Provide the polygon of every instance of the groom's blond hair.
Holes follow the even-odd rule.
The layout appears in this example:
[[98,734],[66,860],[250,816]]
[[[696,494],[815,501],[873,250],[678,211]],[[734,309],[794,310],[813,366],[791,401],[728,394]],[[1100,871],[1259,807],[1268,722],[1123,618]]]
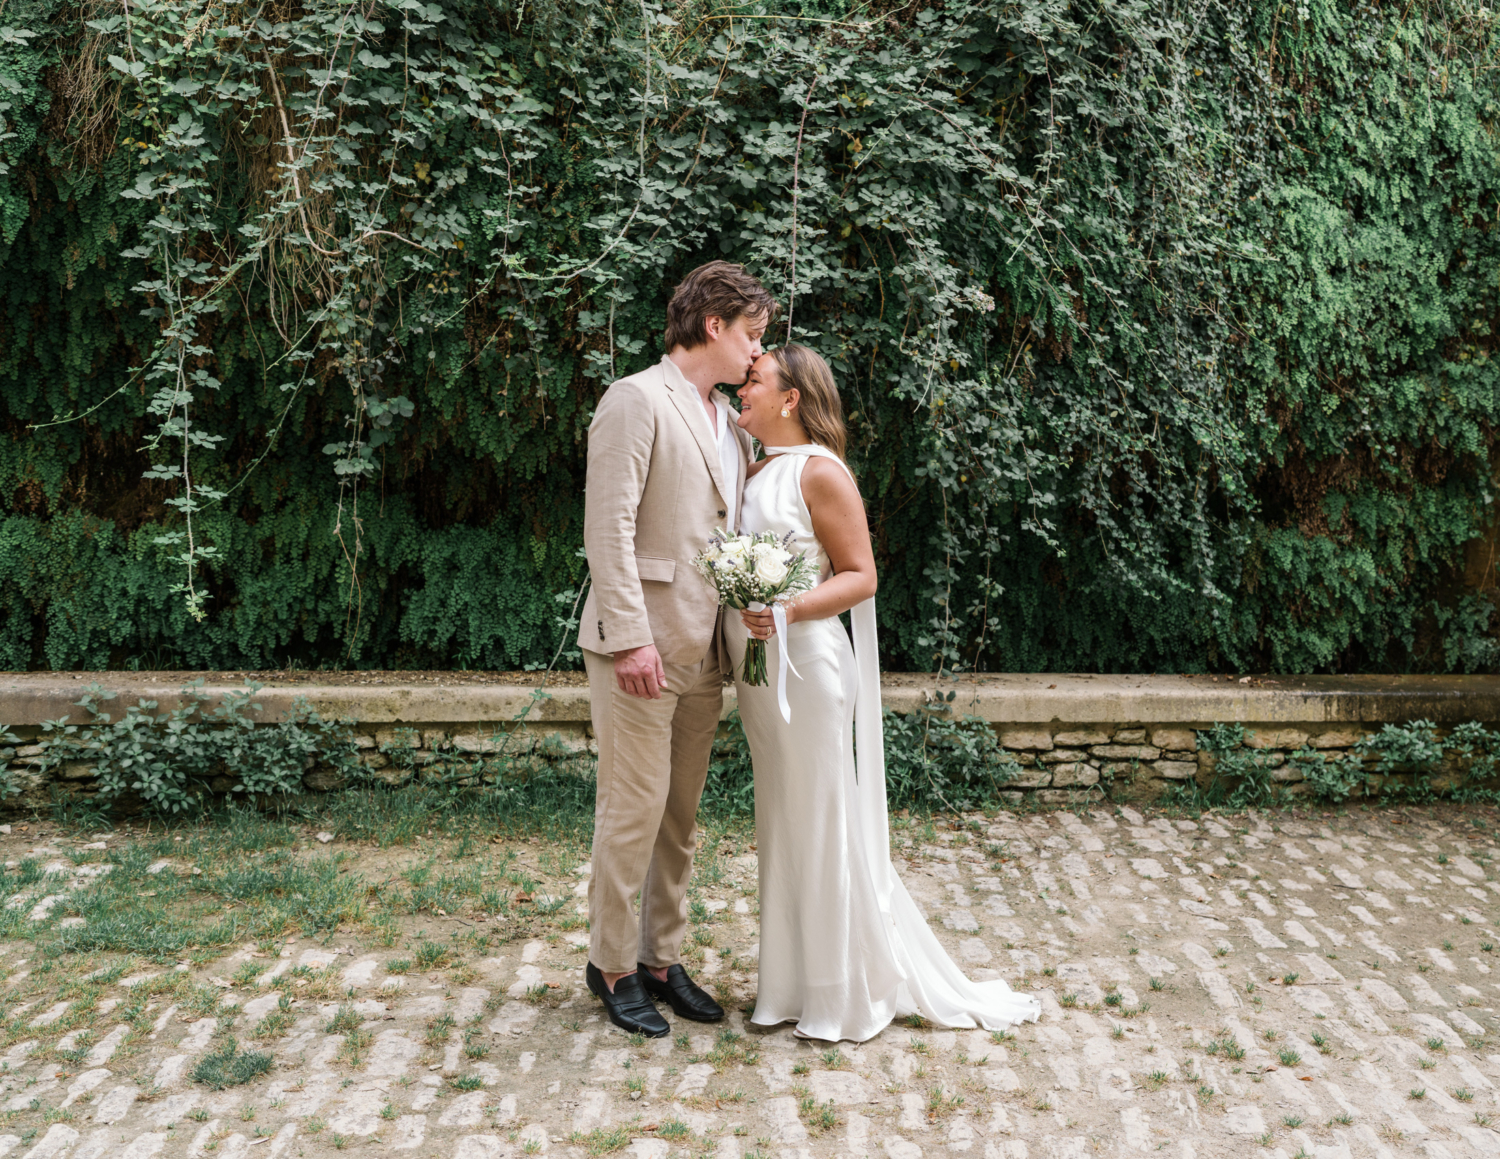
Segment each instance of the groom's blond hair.
[[769,352],[778,367],[779,390],[784,393],[794,389],[799,390],[798,417],[812,441],[832,451],[842,459],[845,455],[847,437],[840,396],[829,365],[816,351],[797,343],[789,343]]

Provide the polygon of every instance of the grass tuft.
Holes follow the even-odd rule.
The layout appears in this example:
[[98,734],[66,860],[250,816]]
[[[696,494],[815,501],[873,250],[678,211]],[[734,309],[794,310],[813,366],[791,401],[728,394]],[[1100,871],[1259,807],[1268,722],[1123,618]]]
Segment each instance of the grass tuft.
[[570,1145],[582,1147],[592,1159],[623,1149],[631,1143],[630,1133],[626,1128],[601,1129],[583,1133],[574,1131],[567,1140]]
[[273,1062],[271,1054],[255,1051],[238,1052],[236,1041],[232,1038],[218,1052],[205,1056],[195,1067],[192,1073],[193,1080],[219,1090],[243,1084],[270,1071]]

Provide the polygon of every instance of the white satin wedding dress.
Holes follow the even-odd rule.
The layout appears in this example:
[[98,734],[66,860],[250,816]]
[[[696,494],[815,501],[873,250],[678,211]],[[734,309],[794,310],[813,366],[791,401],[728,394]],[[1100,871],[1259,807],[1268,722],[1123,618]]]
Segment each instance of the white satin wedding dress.
[[[822,1040],[863,1042],[897,1018],[915,1013],[942,1027],[1000,1030],[1040,1016],[1038,999],[1012,991],[1004,981],[972,982],[957,967],[929,928],[890,862],[874,602],[869,600],[853,609],[854,648],[838,618],[797,622],[771,639],[767,659],[771,683],[761,687],[737,685],[739,708],[753,759],[760,898],[759,989],[752,1023],[769,1026],[793,1020],[799,1034]],[[747,532],[793,533],[793,548],[818,561],[820,582],[832,574],[829,558],[817,539],[801,490],[802,471],[811,455],[842,461],[821,445],[766,448],[773,459],[745,484],[740,528]],[[733,654],[741,658],[747,634],[737,615],[725,621]],[[785,683],[786,721],[778,696],[778,681]],[[796,671],[788,677],[782,658]]]

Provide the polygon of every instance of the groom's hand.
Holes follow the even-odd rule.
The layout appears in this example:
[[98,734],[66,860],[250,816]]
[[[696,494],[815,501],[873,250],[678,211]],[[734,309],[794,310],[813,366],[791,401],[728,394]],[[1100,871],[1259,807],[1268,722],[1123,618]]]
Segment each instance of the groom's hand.
[[615,674],[620,687],[629,695],[649,699],[659,699],[666,684],[663,664],[654,643],[636,648],[613,653]]

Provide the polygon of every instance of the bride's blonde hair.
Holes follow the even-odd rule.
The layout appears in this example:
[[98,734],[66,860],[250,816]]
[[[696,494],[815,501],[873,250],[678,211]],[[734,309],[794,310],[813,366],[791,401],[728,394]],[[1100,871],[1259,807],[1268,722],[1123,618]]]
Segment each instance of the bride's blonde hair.
[[801,344],[789,343],[769,352],[778,367],[780,392],[784,393],[797,388],[800,398],[797,413],[810,439],[844,459],[847,439],[840,397],[830,367],[818,353]]

